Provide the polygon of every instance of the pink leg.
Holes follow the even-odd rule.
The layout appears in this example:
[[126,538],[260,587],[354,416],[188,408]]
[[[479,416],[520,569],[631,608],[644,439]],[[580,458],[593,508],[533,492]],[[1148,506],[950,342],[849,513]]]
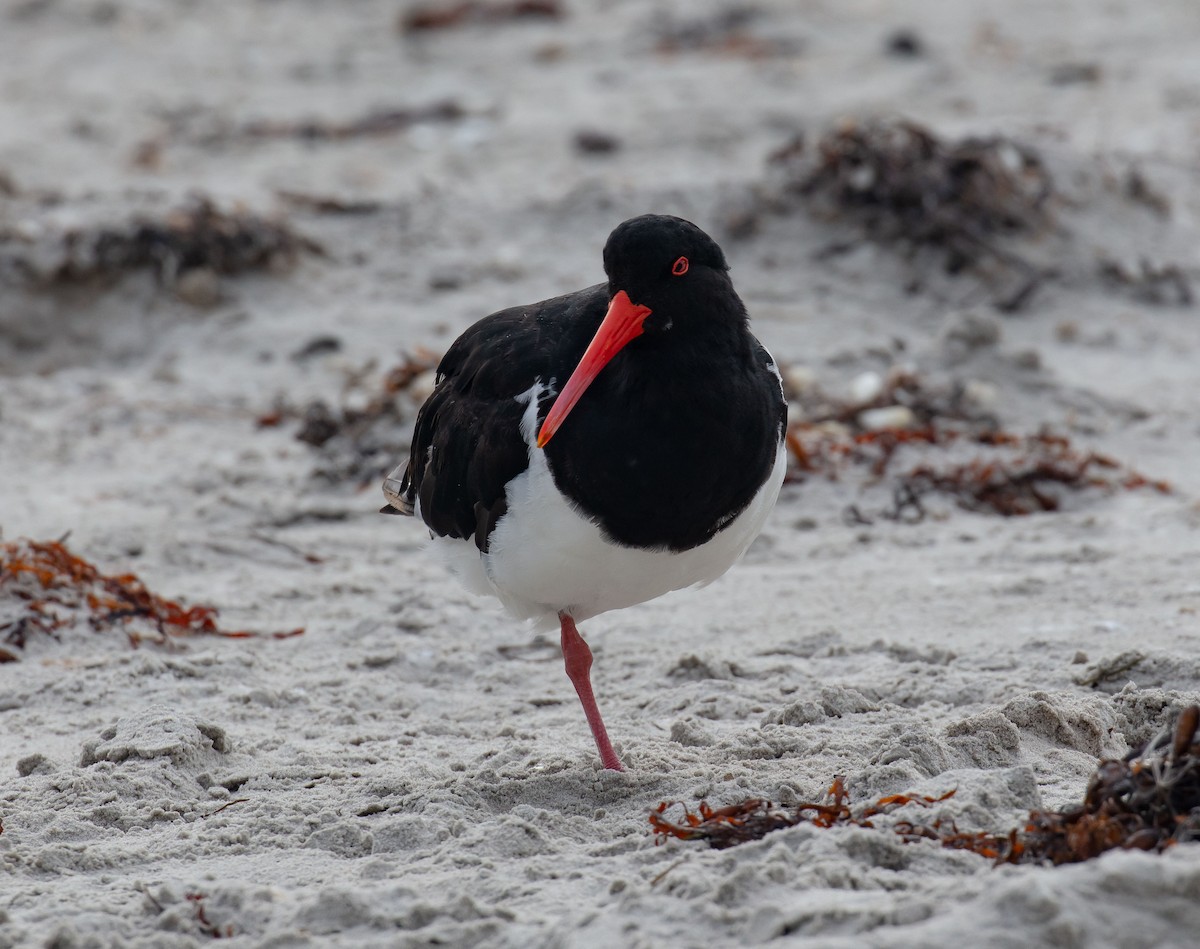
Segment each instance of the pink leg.
[[560,612],[561,641],[566,671],[577,692],[593,735],[604,768],[617,771],[624,771],[619,759],[608,738],[590,683],[590,670],[592,663],[592,654],[587,644],[577,630],[573,618],[565,612]]

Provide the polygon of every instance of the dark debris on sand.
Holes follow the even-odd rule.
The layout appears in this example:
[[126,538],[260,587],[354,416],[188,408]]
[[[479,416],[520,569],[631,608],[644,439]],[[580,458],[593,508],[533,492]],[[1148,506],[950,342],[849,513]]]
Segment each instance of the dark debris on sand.
[[939,250],[948,273],[957,274],[970,268],[1007,286],[996,306],[1012,312],[1025,305],[1045,275],[1009,244],[1018,235],[1033,237],[1051,227],[1054,186],[1045,164],[1034,149],[1004,136],[972,137],[950,142],[914,121],[845,122],[811,146],[801,134],[774,152],[767,160],[772,174],[757,206],[730,223],[735,232],[752,230],[752,220],[764,210],[788,212],[798,201],[818,218],[852,221],[871,241]]
[[399,16],[398,27],[401,33],[408,34],[440,30],[474,24],[494,25],[505,22],[549,20],[560,20],[567,14],[563,4],[555,0],[463,0],[461,2],[439,3],[423,3],[410,6]]
[[295,418],[300,420],[295,438],[322,452],[316,475],[333,483],[350,481],[364,488],[382,480],[399,459],[407,455],[416,408],[424,398],[413,398],[415,384],[428,379],[440,361],[440,355],[419,347],[402,355],[399,362],[384,374],[381,382],[362,405],[337,407],[324,400],[317,400],[300,409],[281,405],[259,417],[259,427],[275,427]]
[[221,145],[233,142],[258,143],[275,140],[293,140],[305,142],[342,142],[360,138],[374,138],[397,134],[420,124],[460,122],[470,115],[461,103],[452,99],[441,99],[423,105],[377,109],[346,119],[257,119],[233,126],[215,126],[194,136],[197,144],[209,146]]
[[157,218],[140,214],[120,223],[45,228],[34,237],[13,228],[0,228],[0,279],[9,273],[38,288],[96,280],[111,280],[131,271],[149,268],[164,285],[175,288],[188,273],[203,272],[224,277],[258,270],[277,270],[293,264],[300,253],[322,253],[320,245],[294,231],[286,222],[242,210],[224,211],[202,196]]
[[767,19],[763,11],[749,5],[730,5],[705,15],[684,17],[659,15],[647,31],[653,38],[656,52],[666,55],[696,52],[751,59],[794,56],[801,52],[802,44],[797,40],[778,35],[778,25],[763,21]]
[[1001,863],[1046,863],[1057,865],[1086,861],[1115,848],[1161,852],[1180,842],[1200,840],[1200,744],[1196,739],[1200,708],[1194,705],[1182,709],[1172,726],[1143,748],[1132,752],[1123,759],[1102,761],[1092,776],[1082,804],[1062,811],[1032,810],[1024,826],[1005,833],[960,832],[952,820],[938,818],[925,824],[906,820],[886,825],[875,820],[908,803],[928,807],[952,798],[954,790],[937,797],[893,795],[866,806],[851,807],[843,778],[835,778],[825,801],[784,808],[758,798],[715,809],[702,801],[695,812],[685,807],[681,821],[673,822],[662,816],[676,803],[662,802],[648,817],[658,842],[671,838],[703,841],[716,850],[759,839],[771,832],[807,822],[818,827],[850,826],[890,831],[908,842],[931,840],[950,848],[967,850]]

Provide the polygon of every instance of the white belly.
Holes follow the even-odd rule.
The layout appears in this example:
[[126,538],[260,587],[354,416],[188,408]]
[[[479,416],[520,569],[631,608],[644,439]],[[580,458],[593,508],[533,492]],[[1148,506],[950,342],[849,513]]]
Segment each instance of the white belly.
[[596,523],[577,512],[555,486],[543,450],[535,447],[538,384],[521,397],[529,403],[522,421],[522,435],[529,447],[529,468],[506,487],[507,512],[499,519],[491,535],[488,552],[481,554],[472,540],[436,538],[433,544],[469,591],[497,596],[510,614],[556,629],[558,611],[569,612],[578,622],[606,611],[630,606],[681,588],[713,581],[737,561],[759,533],[778,496],[786,468],[786,450],[781,444],[770,476],[748,506],[707,543],[687,551],[649,550],[621,546],[605,539]]

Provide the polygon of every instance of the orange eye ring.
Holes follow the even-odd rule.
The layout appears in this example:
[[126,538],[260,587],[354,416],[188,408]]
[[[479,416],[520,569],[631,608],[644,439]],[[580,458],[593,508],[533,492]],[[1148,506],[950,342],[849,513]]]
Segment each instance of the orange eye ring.
[[671,269],[671,273],[676,276],[681,276],[687,273],[689,268],[689,262],[687,256],[680,256],[674,263]]

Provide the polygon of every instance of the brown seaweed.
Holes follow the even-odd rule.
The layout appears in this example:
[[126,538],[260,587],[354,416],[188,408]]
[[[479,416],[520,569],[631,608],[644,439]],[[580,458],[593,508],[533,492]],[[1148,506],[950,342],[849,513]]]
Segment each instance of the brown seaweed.
[[[206,635],[237,639],[258,637],[260,633],[224,629],[217,624],[218,609],[207,605],[185,606],[151,592],[134,573],[105,575],[96,566],[69,551],[62,541],[37,541],[24,539],[0,545],[0,605],[5,607],[0,629],[0,662],[16,661],[32,635],[43,635],[58,639],[60,631],[82,618],[97,633],[117,628],[123,631],[134,648],[146,643],[165,645],[183,636]],[[289,638],[305,631],[301,628],[270,634],[273,638]]]
[[1181,710],[1173,724],[1144,747],[1133,751],[1122,760],[1102,760],[1091,778],[1082,804],[1060,811],[1032,810],[1023,826],[1003,833],[959,831],[954,821],[939,817],[926,824],[904,819],[882,828],[871,820],[902,805],[915,803],[925,807],[950,799],[954,789],[938,797],[889,795],[866,807],[852,808],[843,777],[835,777],[824,802],[778,807],[763,798],[752,798],[717,809],[702,800],[694,812],[685,806],[681,820],[672,823],[662,815],[676,803],[663,801],[648,817],[658,843],[668,838],[703,841],[716,850],[759,839],[771,832],[807,822],[818,827],[852,826],[894,832],[906,842],[932,840],[947,848],[967,850],[1000,863],[1047,863],[1055,865],[1085,861],[1115,848],[1161,852],[1179,842],[1200,840],[1200,744],[1197,740],[1200,706],[1192,705]]

